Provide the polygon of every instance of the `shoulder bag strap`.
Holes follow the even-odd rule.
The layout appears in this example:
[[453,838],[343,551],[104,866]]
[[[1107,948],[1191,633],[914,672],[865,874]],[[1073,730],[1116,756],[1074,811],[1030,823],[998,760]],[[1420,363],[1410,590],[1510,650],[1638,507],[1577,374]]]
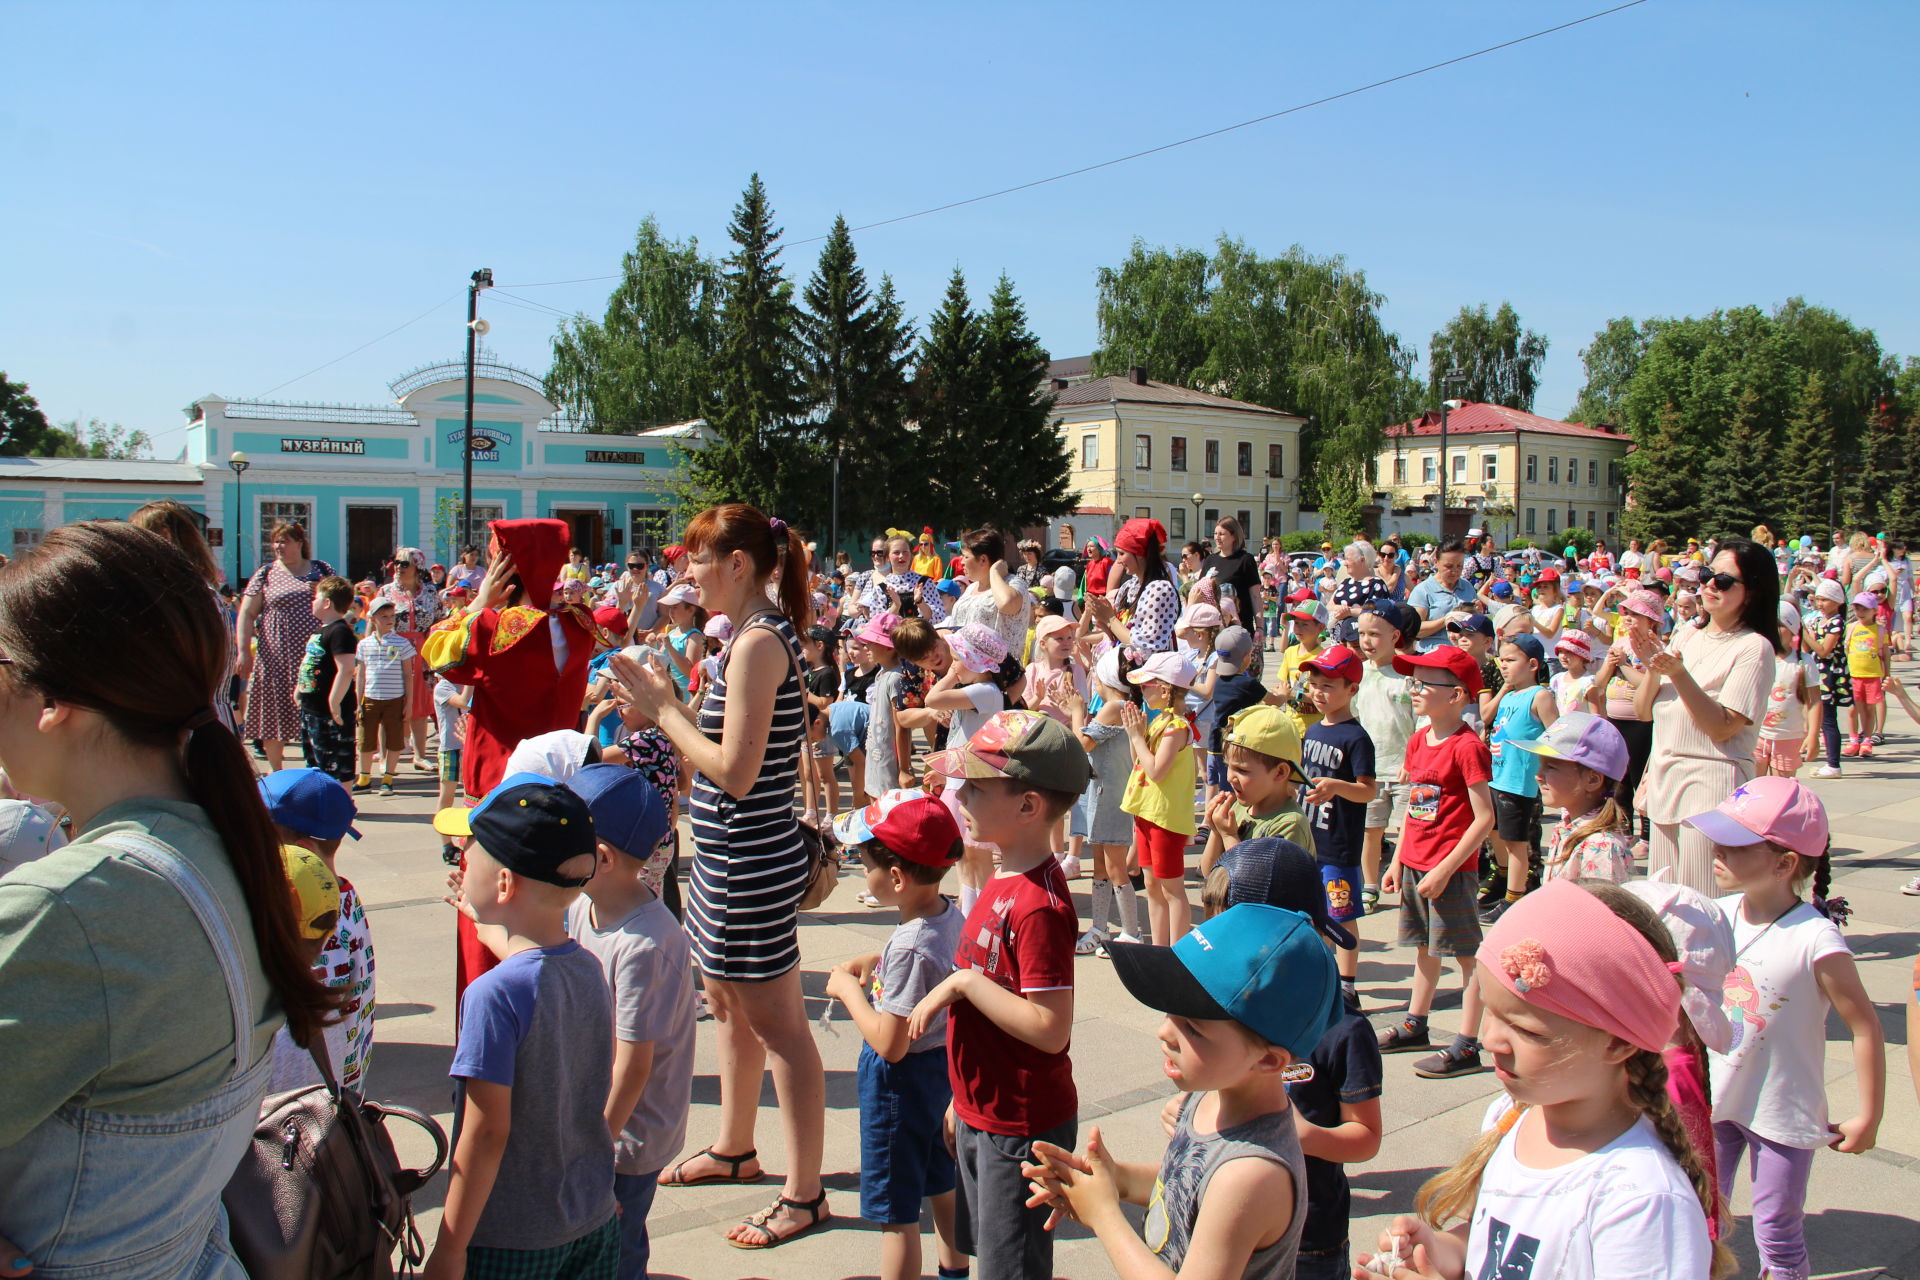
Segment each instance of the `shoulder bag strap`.
[[142,832],[117,832],[100,838],[99,843],[108,845],[169,883],[182,897],[199,922],[222,969],[234,1028],[235,1062],[230,1078],[237,1078],[249,1067],[253,1002],[236,930],[209,881],[197,866],[169,846]]

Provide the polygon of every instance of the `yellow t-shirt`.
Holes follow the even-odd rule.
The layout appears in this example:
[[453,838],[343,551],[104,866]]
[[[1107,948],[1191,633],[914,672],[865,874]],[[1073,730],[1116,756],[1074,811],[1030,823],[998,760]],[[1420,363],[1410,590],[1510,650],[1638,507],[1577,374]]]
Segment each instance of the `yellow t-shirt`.
[[1303,733],[1305,728],[1319,722],[1322,717],[1306,693],[1305,679],[1302,669],[1304,664],[1316,658],[1325,648],[1323,632],[1321,645],[1310,650],[1298,643],[1288,647],[1283,656],[1278,689],[1288,696],[1290,708],[1301,722]]
[[1198,831],[1194,809],[1196,790],[1196,762],[1190,722],[1178,711],[1170,709],[1157,714],[1148,726],[1145,735],[1150,752],[1157,752],[1160,742],[1172,731],[1187,730],[1189,742],[1180,749],[1166,775],[1157,783],[1149,782],[1144,771],[1136,764],[1130,772],[1121,807],[1123,811],[1172,832],[1190,836]]
[[1886,643],[1884,630],[1877,622],[1863,623],[1856,619],[1847,625],[1847,658],[1849,676],[1859,678],[1883,678],[1886,671],[1879,655]]

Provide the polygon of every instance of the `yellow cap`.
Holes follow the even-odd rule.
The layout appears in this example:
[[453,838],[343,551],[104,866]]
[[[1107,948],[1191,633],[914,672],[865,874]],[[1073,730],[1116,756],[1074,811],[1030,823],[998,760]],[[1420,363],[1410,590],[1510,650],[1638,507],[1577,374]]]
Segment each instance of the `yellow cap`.
[[1261,703],[1230,716],[1224,738],[1226,745],[1236,745],[1288,763],[1297,775],[1302,773],[1302,737],[1297,718],[1278,706]]
[[468,836],[472,834],[470,819],[472,808],[465,806],[451,806],[437,811],[433,819],[433,828],[437,833],[447,836]]
[[300,846],[282,845],[281,850],[287,875],[293,889],[296,913],[302,939],[315,940],[327,938],[336,926],[340,906],[339,883],[318,855]]

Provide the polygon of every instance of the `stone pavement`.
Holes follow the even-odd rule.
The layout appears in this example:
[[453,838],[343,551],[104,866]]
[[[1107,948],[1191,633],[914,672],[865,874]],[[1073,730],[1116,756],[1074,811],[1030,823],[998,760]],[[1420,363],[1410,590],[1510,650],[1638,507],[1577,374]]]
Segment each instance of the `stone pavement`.
[[[1920,944],[1920,900],[1898,892],[1920,864],[1920,739],[1897,711],[1893,739],[1871,762],[1846,761],[1846,777],[1815,784],[1833,815],[1837,888],[1855,907],[1847,933],[1887,1035],[1887,1108],[1877,1150],[1858,1157],[1823,1151],[1814,1163],[1807,1232],[1818,1277],[1920,1279],[1920,1114],[1906,1048],[1905,1015],[1913,957]],[[434,796],[431,777],[410,773],[394,799],[363,798],[358,826],[366,838],[344,849],[339,867],[363,895],[377,951],[379,1012],[370,1083],[374,1098],[405,1102],[437,1114],[449,1128],[453,933],[436,838],[426,824]],[[872,1275],[880,1242],[857,1218],[858,1128],[854,1069],[861,1038],[843,1016],[816,1031],[827,1074],[826,1178],[837,1223],[768,1253],[738,1252],[721,1238],[725,1225],[771,1202],[778,1184],[661,1190],[652,1214],[655,1275],[708,1280],[761,1276],[808,1280]],[[1154,1032],[1160,1018],[1128,997],[1105,960],[1079,961],[1073,1058],[1081,1101],[1081,1131],[1098,1122],[1113,1149],[1127,1159],[1156,1160],[1164,1142],[1156,1117],[1168,1093]],[[1355,1245],[1368,1248],[1388,1215],[1410,1210],[1416,1188],[1466,1149],[1497,1086],[1491,1074],[1431,1082],[1412,1075],[1412,1054],[1386,1058],[1383,1149],[1373,1161],[1353,1168]],[[824,971],[835,961],[878,950],[891,925],[886,913],[861,909],[845,880],[823,910],[807,917],[801,932],[810,1015],[823,1012]],[[1363,1002],[1377,1024],[1387,1025],[1406,999],[1411,953],[1378,941],[1394,934],[1391,914],[1367,920],[1360,978]],[[1114,1275],[1099,1242],[1067,1223],[1056,1246],[1057,1275],[1087,1280]],[[702,1031],[689,1136],[692,1150],[710,1140],[717,1105],[713,1036]],[[1836,1120],[1856,1109],[1851,1048],[1836,1017],[1829,1025],[1828,1090]],[[784,1159],[770,1082],[757,1143],[766,1169],[782,1170]],[[426,1239],[433,1240],[446,1183],[443,1174],[415,1198]],[[1435,1016],[1436,1040],[1458,1006],[1457,975],[1450,969]],[[1759,1272],[1744,1221],[1734,1239],[1745,1277]],[[405,1157],[424,1154],[398,1125]],[[1084,919],[1088,881],[1074,884]],[[1735,1207],[1748,1209],[1744,1180]]]

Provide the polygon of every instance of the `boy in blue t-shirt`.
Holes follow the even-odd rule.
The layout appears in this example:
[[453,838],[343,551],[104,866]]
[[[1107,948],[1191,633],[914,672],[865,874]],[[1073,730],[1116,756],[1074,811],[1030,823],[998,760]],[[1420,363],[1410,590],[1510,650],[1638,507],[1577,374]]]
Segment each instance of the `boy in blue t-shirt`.
[[549,778],[521,772],[507,777],[473,809],[445,808],[434,819],[443,836],[473,836],[454,901],[501,963],[472,982],[463,995],[451,1074],[459,1086],[451,1174],[440,1231],[422,1280],[499,1280],[615,1280],[620,1254],[614,1186],[614,1146],[602,1111],[612,1082],[613,1009],[600,964],[566,932],[566,911],[594,870],[597,841],[588,802]]
[[842,1003],[864,1038],[857,1069],[860,1105],[862,1217],[883,1227],[881,1280],[915,1280],[922,1275],[920,1219],[922,1200],[931,1200],[942,1277],[967,1274],[967,1259],[957,1250],[955,1228],[956,1165],[944,1139],[944,1118],[953,1096],[947,1068],[945,1011],[935,1014],[928,1031],[916,1040],[908,1035],[908,1021],[918,1002],[953,973],[964,917],[939,891],[945,872],[959,861],[963,850],[959,826],[943,803],[919,790],[893,790],[836,821],[833,834],[842,846],[860,853],[869,892],[882,904],[897,907],[900,921],[880,953],[837,964],[829,976],[826,994]]
[[[1358,889],[1362,885],[1367,806],[1376,796],[1374,747],[1370,736],[1352,715],[1352,701],[1366,670],[1360,654],[1343,645],[1332,645],[1304,664],[1310,698],[1320,712],[1320,721],[1308,727],[1302,745],[1303,766],[1309,785],[1302,799],[1313,830],[1315,850],[1332,920],[1356,921],[1366,913]],[[1356,988],[1357,950],[1340,950],[1336,953],[1345,1010],[1352,1015],[1360,1012]]]

